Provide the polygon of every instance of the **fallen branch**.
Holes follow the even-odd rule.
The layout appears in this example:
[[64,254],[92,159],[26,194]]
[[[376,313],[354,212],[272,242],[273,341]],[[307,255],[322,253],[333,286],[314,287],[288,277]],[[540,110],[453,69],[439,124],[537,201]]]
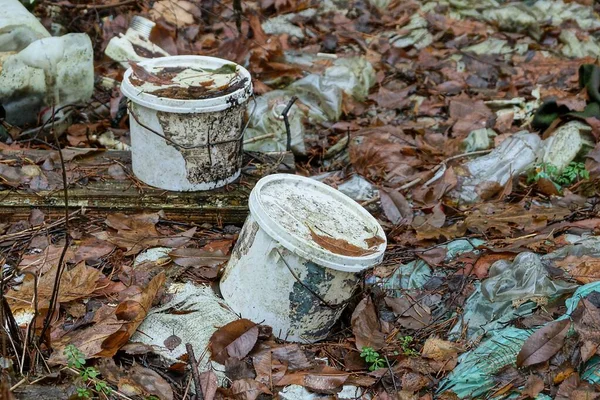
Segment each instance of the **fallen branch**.
[[291,130],[289,122],[288,115],[289,111],[295,102],[298,98],[296,96],[292,96],[289,102],[286,107],[283,111],[281,115],[284,121],[286,132],[287,138],[286,151],[291,151]]
[[204,400],[200,378],[197,361],[191,344],[187,342],[186,348],[188,355],[188,361],[189,361],[193,378],[196,389],[196,399],[200,400]]

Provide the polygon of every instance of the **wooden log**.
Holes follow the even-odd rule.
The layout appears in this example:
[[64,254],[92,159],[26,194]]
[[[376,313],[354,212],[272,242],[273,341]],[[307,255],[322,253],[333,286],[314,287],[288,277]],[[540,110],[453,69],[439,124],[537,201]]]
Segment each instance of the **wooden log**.
[[[248,198],[251,190],[260,177],[274,172],[295,173],[294,158],[291,153],[246,153],[241,177],[235,182],[222,188],[204,192],[172,192],[151,187],[136,179],[131,172],[131,160],[129,151],[96,151],[78,156],[68,162],[69,180],[69,206],[71,210],[82,209],[88,215],[105,215],[110,212],[134,213],[163,211],[167,219],[182,222],[205,222],[221,224],[242,224],[248,213]],[[39,189],[31,182],[9,182],[0,170],[0,221],[9,222],[27,218],[33,208],[38,208],[53,219],[64,215],[64,201],[62,184],[56,180],[61,168],[54,151],[36,150],[2,150],[0,154],[0,164],[21,169],[23,165],[42,165],[41,172],[48,175],[44,168],[50,168],[54,175],[52,183],[48,188]],[[119,164],[128,176],[123,179],[114,178],[107,168]],[[55,163],[48,167],[49,162]]]

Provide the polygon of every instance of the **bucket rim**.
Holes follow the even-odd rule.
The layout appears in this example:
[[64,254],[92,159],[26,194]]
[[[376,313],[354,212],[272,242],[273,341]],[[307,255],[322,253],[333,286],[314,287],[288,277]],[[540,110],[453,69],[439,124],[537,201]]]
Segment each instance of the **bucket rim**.
[[138,63],[142,67],[178,67],[193,63],[196,67],[204,61],[221,66],[228,64],[234,64],[241,77],[247,79],[244,87],[225,95],[201,99],[176,99],[165,97],[160,97],[143,91],[131,83],[130,78],[133,72],[130,66],[124,73],[121,85],[121,93],[134,103],[158,111],[177,113],[200,113],[221,111],[246,102],[252,94],[253,90],[251,75],[244,67],[234,62],[216,57],[193,55],[182,55],[161,57],[145,60]]
[[[310,178],[291,174],[273,174],[260,179],[251,192],[249,199],[249,208],[252,216],[261,228],[274,240],[290,251],[321,266],[344,272],[357,273],[374,266],[382,261],[387,245],[387,238],[383,229],[376,219],[365,209],[352,199],[341,192],[323,183]],[[313,186],[331,195],[338,201],[343,203],[361,216],[365,222],[376,228],[376,235],[383,239],[374,253],[361,256],[349,256],[331,252],[313,242],[292,233],[276,221],[267,211],[260,199],[261,191],[265,186],[277,180],[302,182]]]

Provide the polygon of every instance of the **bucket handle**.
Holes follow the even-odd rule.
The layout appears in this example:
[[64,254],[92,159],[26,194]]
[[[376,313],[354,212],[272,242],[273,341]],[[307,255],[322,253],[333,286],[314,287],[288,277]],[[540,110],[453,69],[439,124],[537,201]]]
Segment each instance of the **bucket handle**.
[[345,307],[349,303],[350,299],[338,304],[330,304],[314,291],[303,282],[300,279],[290,266],[283,256],[279,249],[276,246],[275,249],[291,274],[299,284],[317,299],[321,304],[321,305],[331,309],[336,309],[341,307]]
[[245,125],[241,131],[239,136],[233,139],[215,142],[210,142],[210,134],[207,139],[207,143],[199,145],[191,146],[183,145],[176,142],[162,134],[142,123],[131,106],[130,100],[127,105],[128,112],[140,126],[152,133],[162,138],[166,141],[174,146],[184,150],[189,150],[199,148],[210,147],[210,146],[240,141],[243,139],[245,132],[256,110],[257,106],[257,102],[253,93],[251,96],[254,106],[251,112]]

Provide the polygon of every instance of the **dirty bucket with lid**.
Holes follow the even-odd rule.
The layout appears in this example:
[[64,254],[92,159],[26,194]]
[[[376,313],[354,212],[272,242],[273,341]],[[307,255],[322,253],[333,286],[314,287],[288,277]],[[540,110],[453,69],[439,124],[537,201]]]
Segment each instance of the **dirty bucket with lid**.
[[381,262],[386,246],[385,234],[378,222],[356,202],[340,192],[318,181],[296,175],[276,174],[261,179],[252,191],[249,200],[250,214],[245,223],[224,272],[220,285],[222,295],[229,306],[243,317],[272,327],[274,335],[284,340],[300,342],[313,342],[325,339],[342,312],[360,280],[358,273]]
[[142,181],[152,186],[172,191],[193,191],[214,189],[232,182],[239,177],[242,163],[243,121],[247,103],[252,93],[251,77],[246,68],[219,58],[200,56],[170,56],[143,61],[126,71],[120,90],[130,101],[129,105],[133,172]]

